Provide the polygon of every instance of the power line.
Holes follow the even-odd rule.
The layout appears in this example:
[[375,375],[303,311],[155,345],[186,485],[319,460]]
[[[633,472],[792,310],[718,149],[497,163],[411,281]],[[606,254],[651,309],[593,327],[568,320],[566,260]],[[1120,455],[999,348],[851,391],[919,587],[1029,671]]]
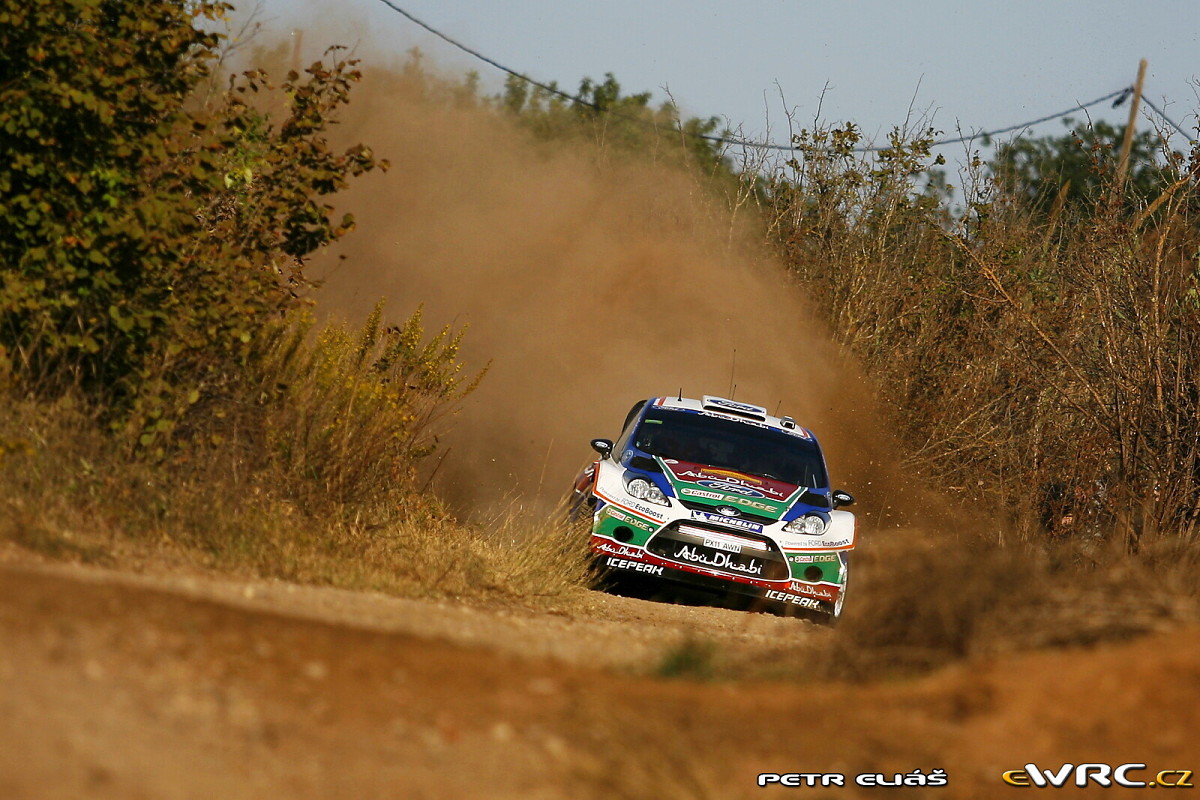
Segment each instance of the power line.
[[[966,142],[981,138],[995,136],[1026,128],[1074,113],[1114,98],[1132,93],[1132,87],[1130,86],[1109,93],[1092,101],[1074,106],[1069,109],[1032,120],[992,131],[982,132],[959,137],[938,139],[931,142],[930,147],[935,147]],[[802,148],[794,146],[744,141],[722,137],[702,136],[706,139],[736,144],[753,148],[779,150],[797,150]],[[891,148],[883,146],[868,146],[855,148],[855,152],[879,152]]]
[[601,107],[589,101],[558,89],[556,86],[543,83],[523,75],[441,32],[389,0],[380,0],[383,4],[442,40],[478,59],[510,75],[562,98],[567,99],[599,111],[605,111]]
[[1143,92],[1141,99],[1167,123],[1183,136],[1190,142],[1194,140],[1180,125],[1176,123],[1146,97]]
[[[603,113],[609,113],[621,118],[649,125],[646,120],[606,109],[586,99],[559,89],[554,85],[538,81],[514,70],[440,31],[390,0],[379,0],[383,5],[456,48],[481,61],[507,74],[556,96]],[[1027,128],[1083,110],[1115,98],[1114,108],[1133,92],[1133,86],[1127,86],[1085,103],[1079,104],[1066,110],[1000,129],[956,137],[937,139],[930,143],[931,148],[967,142],[987,137],[992,137]],[[760,142],[726,136],[718,136],[691,131],[681,131],[684,135],[712,142],[754,149],[781,151],[797,151],[805,149],[795,145],[783,145],[767,142]],[[1168,123],[1187,138],[1185,132],[1146,98],[1143,93],[1142,99]],[[873,145],[854,148],[853,152],[881,152],[891,147]]]

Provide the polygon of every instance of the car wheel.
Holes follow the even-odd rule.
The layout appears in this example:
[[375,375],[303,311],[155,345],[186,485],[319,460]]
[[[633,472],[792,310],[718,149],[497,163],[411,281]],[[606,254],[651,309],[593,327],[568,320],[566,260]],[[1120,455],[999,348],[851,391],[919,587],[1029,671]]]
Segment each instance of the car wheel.
[[837,624],[841,617],[846,593],[848,585],[848,567],[844,568],[842,586],[832,612],[829,616],[829,624],[832,626]]

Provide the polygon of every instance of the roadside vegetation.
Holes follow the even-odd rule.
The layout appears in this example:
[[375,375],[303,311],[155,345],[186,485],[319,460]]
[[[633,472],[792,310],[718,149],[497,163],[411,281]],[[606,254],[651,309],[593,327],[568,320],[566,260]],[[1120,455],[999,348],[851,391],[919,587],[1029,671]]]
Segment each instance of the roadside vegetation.
[[312,322],[307,258],[354,228],[352,215],[335,215],[330,198],[356,176],[386,166],[363,145],[334,150],[328,134],[361,74],[340,50],[275,84],[263,70],[219,75],[220,27],[232,8],[220,2],[45,2],[0,5],[0,393],[0,537],[53,557],[132,564],[153,558],[249,573],[415,594],[552,594],[578,582],[582,561],[548,525],[530,535],[528,550],[503,546],[516,533],[511,521],[497,520],[489,538],[456,523],[418,477],[420,466],[436,456],[437,434],[486,369],[468,369],[457,356],[464,331],[426,331],[418,308],[389,321],[384,303],[358,325]]
[[954,202],[929,144],[936,132],[928,128],[893,132],[889,148],[869,158],[852,150],[862,141],[853,126],[802,132],[795,140],[801,153],[775,173],[764,212],[789,270],[809,289],[836,338],[863,363],[898,435],[914,499],[927,490],[956,501],[964,521],[938,536],[896,534],[859,554],[858,604],[844,628],[850,663],[918,666],[1015,647],[1095,642],[1197,618],[1200,504],[1200,150],[1155,130],[1135,136],[1128,183],[1116,179],[1123,130],[1079,125],[1073,134],[1002,145],[990,164],[972,153]]
[[[884,149],[869,154],[855,125],[795,127],[794,152],[776,161],[688,135],[720,132],[698,120],[682,121],[671,103],[655,110],[645,94],[624,95],[610,75],[599,104],[591,80],[579,86],[580,105],[512,81],[498,97],[480,96],[472,80],[441,85],[446,101],[487,105],[529,127],[540,140],[566,141],[594,155],[598,167],[617,157],[684,165],[707,198],[713,225],[751,227],[770,256],[812,298],[811,309],[865,369],[897,437],[909,506],[950,504],[959,517],[932,516],[927,530],[884,533],[865,527],[848,613],[831,652],[831,668],[853,667],[864,678],[889,670],[924,669],[960,658],[1012,649],[1098,642],[1198,619],[1200,598],[1194,584],[1200,517],[1200,232],[1197,228],[1200,150],[1149,127],[1132,137],[1126,181],[1116,179],[1124,128],[1069,122],[1066,134],[1001,141],[989,160],[974,149],[951,187],[934,127],[914,120],[888,134]],[[729,674],[769,673],[775,666],[738,664]],[[800,672],[813,667],[811,653],[794,658]],[[711,654],[711,663],[737,662],[735,654]]]
[[[301,72],[223,74],[219,30],[231,7],[197,1],[0,0],[0,537],[53,557],[126,564],[154,558],[245,573],[405,593],[525,598],[561,594],[585,582],[584,554],[558,526],[490,520],[487,535],[452,518],[427,486],[440,454],[437,436],[487,369],[460,361],[461,330],[425,331],[419,309],[378,309],[356,324],[313,322],[307,259],[354,230],[353,216],[334,213],[333,197],[358,175],[388,168],[365,144],[335,149],[329,133],[361,76],[356,63],[336,49]],[[405,77],[444,102],[476,104],[527,129],[535,141],[576,146],[594,155],[598,170],[612,157],[654,160],[691,171],[721,226],[749,224],[793,280],[802,283],[832,335],[863,364],[901,442],[914,503],[931,493],[957,501],[967,521],[957,530],[867,539],[838,658],[869,675],[882,666],[925,667],[983,651],[1104,640],[1196,617],[1200,524],[1200,150],[1146,130],[1135,138],[1129,182],[1115,179],[1121,129],[1080,124],[1068,135],[1003,144],[990,163],[974,152],[952,191],[924,123],[897,129],[882,152],[860,154],[861,136],[852,124],[798,130],[786,160],[735,159],[716,141],[717,119],[683,119],[672,103],[654,109],[647,94],[626,95],[613,76],[580,84],[580,104],[512,79],[498,96],[482,95],[472,75],[459,82],[428,75],[414,55]]]

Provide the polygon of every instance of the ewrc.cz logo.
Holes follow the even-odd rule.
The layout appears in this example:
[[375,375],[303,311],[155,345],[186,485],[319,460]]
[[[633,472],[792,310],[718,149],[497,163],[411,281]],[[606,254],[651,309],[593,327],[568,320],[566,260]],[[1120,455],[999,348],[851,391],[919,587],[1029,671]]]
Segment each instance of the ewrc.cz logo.
[[1192,788],[1192,770],[1165,770],[1157,772],[1151,781],[1134,780],[1129,776],[1130,772],[1145,771],[1148,765],[1139,763],[1122,764],[1115,767],[1100,763],[1083,763],[1076,765],[1068,763],[1061,766],[1058,770],[1040,769],[1035,764],[1026,764],[1023,769],[1009,770],[1002,774],[1002,780],[1009,785],[1019,787],[1064,787],[1074,775],[1074,786],[1084,787],[1093,782],[1102,787],[1120,786],[1130,788],[1158,787],[1175,788]]

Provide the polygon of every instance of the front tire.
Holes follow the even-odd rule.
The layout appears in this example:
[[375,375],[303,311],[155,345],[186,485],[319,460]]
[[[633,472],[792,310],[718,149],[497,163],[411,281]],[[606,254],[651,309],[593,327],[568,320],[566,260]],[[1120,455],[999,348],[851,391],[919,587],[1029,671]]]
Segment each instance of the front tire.
[[848,584],[848,565],[843,567],[841,589],[834,604],[833,612],[829,616],[829,626],[836,626],[841,617]]

